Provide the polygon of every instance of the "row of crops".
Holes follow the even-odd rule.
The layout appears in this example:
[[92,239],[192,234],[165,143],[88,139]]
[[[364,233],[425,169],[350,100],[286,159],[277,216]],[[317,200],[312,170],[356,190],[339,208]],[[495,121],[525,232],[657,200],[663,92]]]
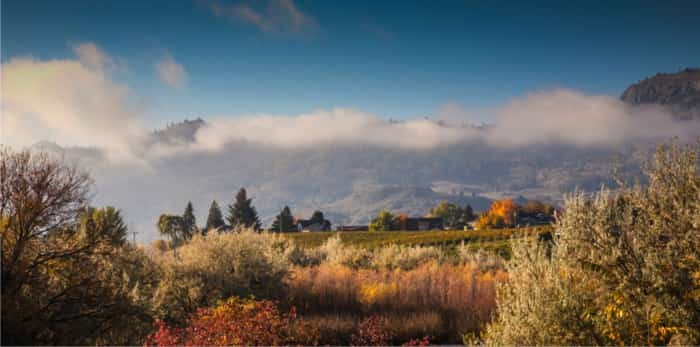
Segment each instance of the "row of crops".
[[375,232],[364,231],[358,232],[325,232],[295,233],[285,234],[302,247],[318,247],[330,238],[338,235],[345,244],[368,248],[374,248],[394,244],[398,245],[425,246],[432,246],[444,248],[452,248],[462,243],[474,244],[475,247],[484,248],[506,244],[512,238],[532,237],[547,238],[552,229],[549,225],[540,227],[480,230],[476,231],[472,230],[468,231],[459,230],[445,231],[440,230],[428,231],[397,231]]

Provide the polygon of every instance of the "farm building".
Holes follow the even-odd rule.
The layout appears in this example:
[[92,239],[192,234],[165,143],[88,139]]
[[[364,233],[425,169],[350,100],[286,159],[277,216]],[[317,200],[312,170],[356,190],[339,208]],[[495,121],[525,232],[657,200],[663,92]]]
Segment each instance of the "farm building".
[[331,231],[331,225],[330,221],[326,220],[322,223],[317,222],[310,220],[298,219],[297,224],[298,230],[301,232],[310,232],[327,231]]
[[409,217],[400,221],[401,225],[400,226],[402,230],[412,231],[435,230],[443,230],[443,219],[440,217]]

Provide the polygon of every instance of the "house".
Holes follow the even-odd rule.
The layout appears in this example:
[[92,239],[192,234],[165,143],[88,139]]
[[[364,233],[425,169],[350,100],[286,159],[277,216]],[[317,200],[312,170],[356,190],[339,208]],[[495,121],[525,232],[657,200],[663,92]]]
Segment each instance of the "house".
[[522,216],[518,218],[518,225],[527,227],[532,226],[546,225],[551,224],[554,220],[553,216],[546,215],[542,213],[538,213],[532,215]]
[[316,221],[300,219],[297,222],[298,231],[303,232],[310,232],[327,231],[331,231],[331,223],[325,218],[322,224]]
[[341,225],[337,227],[336,231],[344,231],[348,232],[355,231],[368,231],[370,226],[366,225]]
[[438,230],[443,230],[443,219],[440,217],[408,217],[400,221],[401,225],[400,226],[402,230],[411,231]]

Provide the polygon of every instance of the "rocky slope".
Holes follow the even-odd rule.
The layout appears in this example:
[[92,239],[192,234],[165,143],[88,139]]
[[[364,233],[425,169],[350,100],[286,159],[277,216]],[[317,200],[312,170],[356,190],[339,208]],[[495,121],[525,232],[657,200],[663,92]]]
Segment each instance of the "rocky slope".
[[700,119],[700,69],[691,69],[689,68],[676,73],[660,73],[634,84],[627,88],[621,96],[621,100],[634,105],[656,104],[670,107],[676,117],[680,119]]

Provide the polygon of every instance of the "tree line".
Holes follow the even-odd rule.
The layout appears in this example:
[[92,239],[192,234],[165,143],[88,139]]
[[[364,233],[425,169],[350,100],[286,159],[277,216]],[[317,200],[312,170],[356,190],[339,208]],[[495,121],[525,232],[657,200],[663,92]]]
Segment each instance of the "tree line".
[[[172,246],[176,247],[191,239],[196,234],[206,235],[210,231],[214,230],[219,232],[235,230],[239,228],[261,231],[262,225],[255,207],[252,202],[252,198],[248,197],[246,190],[243,186],[238,192],[233,203],[228,205],[228,212],[225,219],[217,201],[213,200],[210,206],[206,222],[203,227],[198,227],[192,203],[188,202],[182,215],[161,214],[158,219],[156,225],[160,234],[169,238]],[[269,230],[273,232],[291,232],[298,231],[299,218],[294,217],[289,206],[285,206],[275,218]],[[321,211],[316,210],[307,221],[308,224],[318,224],[323,226],[324,230],[330,230],[330,223]]]

